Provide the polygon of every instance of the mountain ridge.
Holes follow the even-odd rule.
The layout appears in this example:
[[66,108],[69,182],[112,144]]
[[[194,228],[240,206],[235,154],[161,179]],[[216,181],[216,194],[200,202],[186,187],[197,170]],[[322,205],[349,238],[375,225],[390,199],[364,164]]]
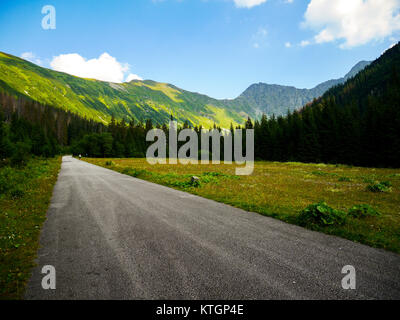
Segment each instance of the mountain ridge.
[[[151,80],[134,80],[123,83],[116,83],[78,77],[65,73],[38,66],[30,62],[6,53],[0,52],[0,90],[4,91],[73,112],[81,116],[108,124],[113,115],[118,119],[133,119],[143,122],[147,119],[152,119],[154,123],[162,124],[167,122],[172,114],[174,118],[181,122],[187,121],[193,125],[202,125],[209,128],[215,124],[227,128],[232,125],[242,124],[247,117],[255,118],[264,113],[268,115],[284,115],[286,111],[300,108],[307,103],[320,96],[333,85],[346,78],[331,80],[321,84],[319,90],[306,91],[292,87],[278,85],[256,84],[251,85],[238,97],[234,99],[215,99],[204,94],[187,91],[172,84],[158,82]],[[358,72],[363,62],[359,62],[348,74]],[[267,86],[267,97],[265,94],[263,86]],[[262,90],[257,90],[260,85]]]
[[328,90],[333,87],[344,83],[349,79],[353,77],[371,63],[371,61],[359,61],[343,78],[329,80],[321,83],[310,89],[300,89],[296,87],[276,84],[269,84],[261,82],[250,85],[239,97],[233,100],[242,102],[249,101],[252,106],[257,108],[260,111],[257,113],[264,113],[270,116],[274,114],[276,116],[282,115],[289,111],[293,111],[300,108],[314,99],[320,97]]

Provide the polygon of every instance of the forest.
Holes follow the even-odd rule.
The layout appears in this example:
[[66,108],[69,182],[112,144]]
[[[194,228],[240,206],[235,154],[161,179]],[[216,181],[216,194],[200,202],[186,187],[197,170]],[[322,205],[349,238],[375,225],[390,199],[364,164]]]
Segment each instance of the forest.
[[[263,116],[253,121],[249,118],[239,129],[254,129],[255,137],[255,159],[270,161],[343,164],[374,167],[400,167],[400,76],[398,68],[400,64],[400,44],[389,50],[365,69],[343,84],[332,88],[322,96],[297,111],[289,112],[286,116],[272,117]],[[155,127],[162,129],[168,137],[168,124],[155,124],[149,119],[143,123],[128,119],[116,120],[113,116],[109,125],[82,118],[70,112],[2,92],[0,96],[0,159],[10,159],[16,163],[22,163],[29,154],[48,157],[58,154],[72,153],[90,157],[145,157],[146,150],[150,143],[145,141],[147,132]],[[177,130],[190,128],[189,123],[185,121]],[[199,133],[203,127],[195,125],[192,129]],[[212,129],[222,129],[214,125]]]

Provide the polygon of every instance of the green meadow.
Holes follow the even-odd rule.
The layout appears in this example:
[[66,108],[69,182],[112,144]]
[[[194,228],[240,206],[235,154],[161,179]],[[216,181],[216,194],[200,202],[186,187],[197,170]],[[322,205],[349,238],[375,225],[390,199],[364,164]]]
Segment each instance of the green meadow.
[[[256,162],[253,174],[249,176],[235,176],[235,166],[223,164],[217,165],[149,165],[145,159],[88,159],[84,160],[128,175],[188,192],[234,206],[248,211],[252,211],[290,223],[303,225],[300,214],[304,209],[313,204],[324,202],[333,210],[327,212],[328,217],[337,211],[345,214],[344,223],[310,224],[305,226],[317,231],[346,238],[353,241],[400,253],[400,169],[390,169],[366,168],[339,165],[265,162]],[[346,214],[361,206],[368,208],[363,215]],[[191,183],[191,176],[199,177],[198,182]],[[323,211],[325,205],[317,206]]]
[[30,277],[39,246],[39,236],[42,225],[45,220],[53,189],[61,165],[61,157],[47,159],[35,158],[30,160],[22,167],[0,166],[0,299],[22,299],[26,284]]

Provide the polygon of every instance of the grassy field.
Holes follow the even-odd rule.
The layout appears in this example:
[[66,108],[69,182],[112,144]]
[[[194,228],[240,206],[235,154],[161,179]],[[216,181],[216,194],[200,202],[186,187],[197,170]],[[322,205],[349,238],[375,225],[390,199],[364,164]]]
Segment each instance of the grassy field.
[[[354,241],[400,253],[400,170],[386,169],[365,168],[336,165],[288,163],[256,162],[254,173],[250,176],[235,176],[234,165],[149,165],[145,159],[83,159],[89,162],[133,176],[170,187],[182,190],[251,211],[276,218],[294,224],[299,224],[298,217],[301,211],[311,204],[324,201],[333,208],[347,211],[355,205],[368,204],[381,215],[361,218],[347,217],[344,225],[311,226],[315,230],[343,237]],[[385,192],[373,192],[367,188],[380,182],[391,185]],[[193,174],[201,179],[198,185],[191,185],[190,181]]]
[[46,217],[46,213],[61,164],[61,157],[51,159],[31,159],[24,168],[18,168],[4,167],[0,168],[0,299],[22,299],[26,283],[29,279],[39,245],[39,236],[42,225]]

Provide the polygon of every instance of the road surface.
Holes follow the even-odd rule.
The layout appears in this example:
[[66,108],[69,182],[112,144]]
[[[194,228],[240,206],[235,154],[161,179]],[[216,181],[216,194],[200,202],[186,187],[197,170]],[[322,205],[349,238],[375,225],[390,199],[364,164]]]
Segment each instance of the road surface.
[[[26,291],[26,299],[400,299],[400,255],[362,245],[343,239],[314,232],[270,218],[131,177],[69,157],[64,157],[61,170],[41,236],[37,264]],[[56,270],[56,290],[44,290],[41,285],[43,275],[40,270],[46,265],[53,265]],[[342,268],[346,265],[353,265],[356,271],[356,290],[343,290],[342,285]]]

